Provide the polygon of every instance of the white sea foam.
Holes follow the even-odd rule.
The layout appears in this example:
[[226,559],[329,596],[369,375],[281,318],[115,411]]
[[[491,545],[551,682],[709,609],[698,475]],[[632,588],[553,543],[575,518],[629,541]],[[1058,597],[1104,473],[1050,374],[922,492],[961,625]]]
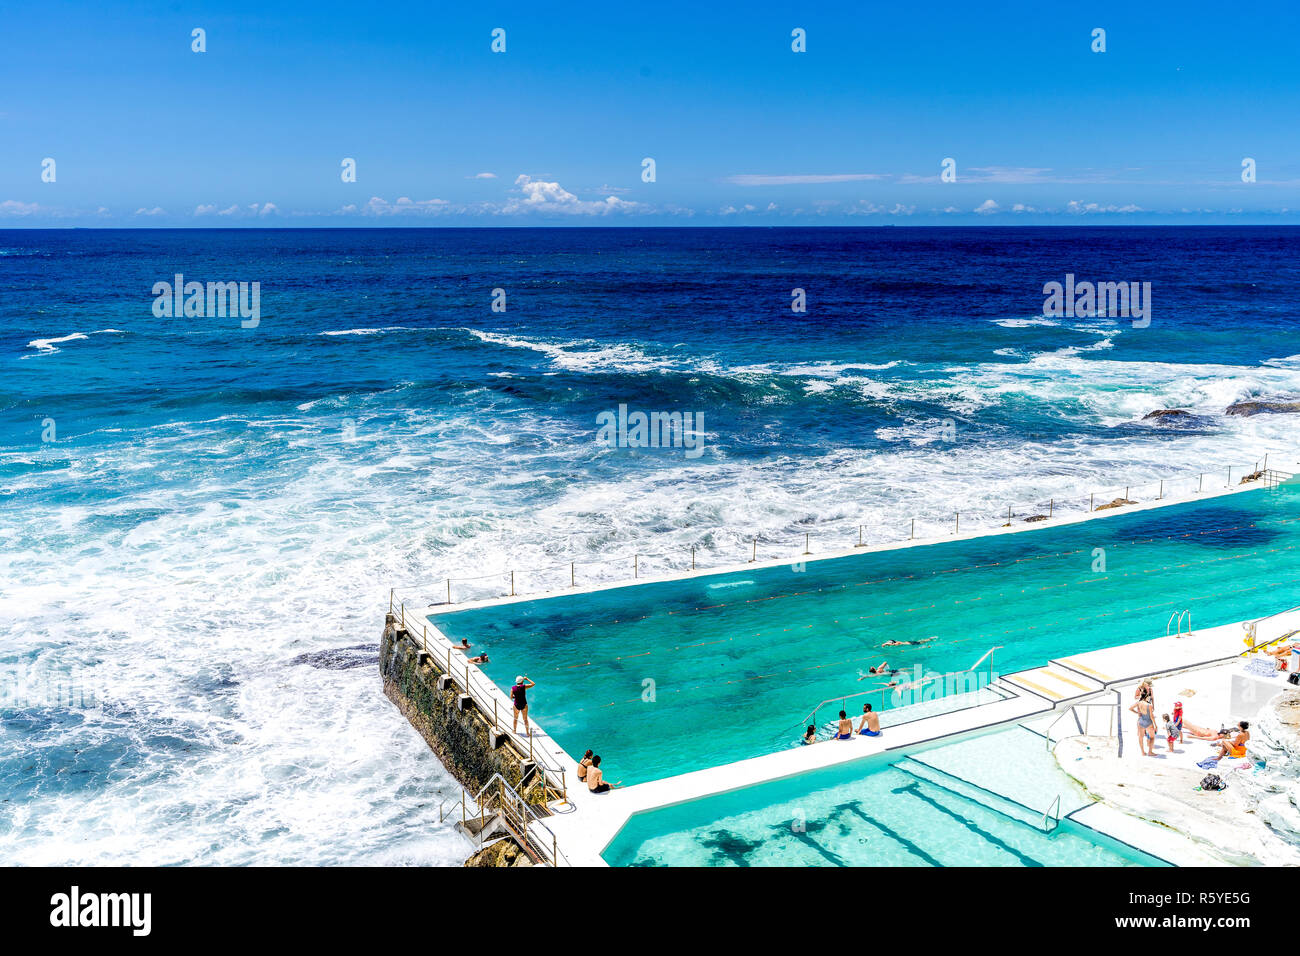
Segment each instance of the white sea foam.
[[121,330],[111,328],[93,331],[88,333],[76,332],[64,336],[35,339],[28,343],[28,347],[36,349],[40,354],[53,354],[61,351],[57,346],[71,342],[86,340],[92,335],[113,334],[127,334]]
[[421,331],[419,328],[391,326],[389,327],[367,328],[359,328],[343,330],[332,330],[320,332],[321,336],[362,336],[382,334],[391,332],[410,331]]
[[1045,327],[1056,327],[1061,325],[1061,319],[1041,315],[1024,318],[1005,318],[993,320],[993,324],[1006,328]]
[[[959,411],[1017,402],[1086,427],[1048,444],[994,436],[933,441],[934,419],[899,420],[885,447],[759,457],[729,453],[726,435],[710,435],[710,454],[694,463],[670,457],[647,459],[635,477],[588,467],[598,453],[572,423],[533,409],[497,411],[468,401],[459,410],[410,408],[402,424],[368,440],[343,441],[339,423],[349,412],[324,394],[301,417],[254,420],[235,415],[186,424],[160,423],[122,439],[73,447],[61,472],[18,472],[5,483],[30,491],[64,481],[103,500],[34,500],[6,522],[6,545],[0,557],[0,650],[47,673],[81,674],[103,697],[75,726],[52,728],[35,751],[48,769],[63,759],[98,774],[93,791],[60,781],[7,806],[6,859],[18,864],[183,863],[459,862],[467,847],[449,828],[435,826],[433,806],[455,789],[422,740],[380,693],[373,665],[335,671],[292,662],[298,654],[376,643],[391,586],[412,604],[441,599],[445,578],[488,577],[454,583],[457,601],[508,591],[511,567],[519,590],[567,587],[573,559],[580,584],[628,578],[634,552],[644,574],[689,567],[692,545],[700,567],[748,561],[757,536],[759,558],[797,557],[810,530],[814,552],[852,546],[862,523],[869,541],[903,540],[916,516],[918,537],[944,534],[958,510],[964,527],[999,526],[1010,503],[1019,514],[1053,497],[1058,514],[1087,508],[1087,492],[1141,485],[1179,474],[1190,492],[1200,471],[1272,455],[1275,466],[1297,471],[1291,416],[1222,417],[1232,400],[1300,392],[1300,367],[1119,362],[1094,351],[925,371],[924,377],[868,381],[855,363],[810,374],[806,363],[724,373],[742,376],[782,374]],[[1214,417],[1215,428],[1161,433],[1132,425],[1156,407],[1182,407]],[[604,347],[582,343],[561,350],[587,364]],[[673,350],[681,368],[696,361],[683,350]]]

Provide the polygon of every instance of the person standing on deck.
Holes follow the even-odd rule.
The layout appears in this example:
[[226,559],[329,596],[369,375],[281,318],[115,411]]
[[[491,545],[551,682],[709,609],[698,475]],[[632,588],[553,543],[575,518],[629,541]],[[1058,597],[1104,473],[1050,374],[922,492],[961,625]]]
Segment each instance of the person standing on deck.
[[531,736],[528,714],[528,706],[526,696],[527,689],[534,687],[535,683],[523,675],[518,675],[515,684],[511,689],[511,698],[513,706],[512,732],[517,732],[518,719],[522,714],[526,734]]

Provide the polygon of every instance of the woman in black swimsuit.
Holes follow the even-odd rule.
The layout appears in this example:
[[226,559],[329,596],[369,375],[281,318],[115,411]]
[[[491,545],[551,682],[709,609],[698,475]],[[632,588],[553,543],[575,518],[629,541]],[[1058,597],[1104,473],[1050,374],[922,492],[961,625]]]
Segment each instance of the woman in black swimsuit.
[[522,715],[524,721],[526,734],[531,736],[531,732],[528,717],[528,706],[526,696],[527,689],[532,687],[536,684],[523,675],[518,675],[515,684],[511,690],[511,697],[514,709],[513,711],[512,732],[517,732],[518,719]]

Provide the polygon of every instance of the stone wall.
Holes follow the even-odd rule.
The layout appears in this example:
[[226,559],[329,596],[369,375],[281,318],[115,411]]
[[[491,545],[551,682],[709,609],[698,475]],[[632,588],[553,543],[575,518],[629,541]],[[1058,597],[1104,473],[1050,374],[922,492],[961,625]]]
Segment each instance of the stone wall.
[[443,691],[438,688],[439,678],[444,672],[430,656],[422,654],[418,644],[401,630],[395,638],[384,637],[380,646],[380,668],[385,694],[423,737],[443,765],[473,796],[498,772],[517,791],[529,764],[509,746],[492,747],[490,716],[486,719],[471,703],[467,709],[461,710],[461,689],[454,682]]

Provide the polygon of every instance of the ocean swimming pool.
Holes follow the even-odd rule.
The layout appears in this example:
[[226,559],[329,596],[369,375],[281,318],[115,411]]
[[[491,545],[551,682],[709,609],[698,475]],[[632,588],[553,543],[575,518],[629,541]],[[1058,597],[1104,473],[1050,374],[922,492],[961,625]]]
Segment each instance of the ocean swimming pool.
[[[1167,866],[1166,862],[1067,818],[1045,823],[1036,809],[975,787],[937,768],[930,751],[882,755],[633,815],[601,855],[613,866]],[[939,749],[959,753],[974,743],[973,757],[990,748],[1015,753],[1027,746],[1042,751],[1041,741],[1008,747],[1008,738],[1028,733],[1018,727]],[[1067,803],[1061,813],[1075,809]]]
[[[529,696],[532,715],[571,756],[591,747],[603,755],[608,780],[637,783],[771,752],[795,744],[807,713],[822,700],[875,688],[884,682],[860,676],[883,659],[909,672],[949,673],[967,668],[996,644],[995,671],[1008,673],[1040,665],[1055,657],[1162,636],[1171,611],[1191,608],[1197,628],[1261,615],[1292,604],[1300,577],[1300,490],[1284,485],[1062,526],[831,559],[565,595],[430,615],[430,620],[454,641],[464,636],[492,657],[484,672],[505,690],[520,672],[538,682]],[[933,639],[924,645],[881,649],[883,641]],[[888,690],[873,698],[880,709],[891,706]]]

